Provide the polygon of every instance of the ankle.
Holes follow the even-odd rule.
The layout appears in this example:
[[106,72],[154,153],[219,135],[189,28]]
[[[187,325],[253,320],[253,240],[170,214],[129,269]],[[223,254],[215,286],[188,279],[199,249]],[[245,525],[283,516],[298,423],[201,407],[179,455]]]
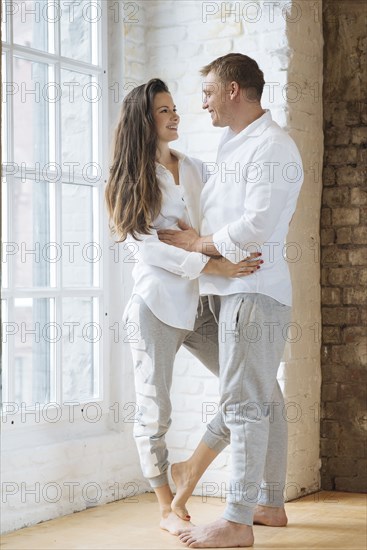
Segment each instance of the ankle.
[[172,467],[177,466],[177,467],[186,469],[188,464],[190,463],[190,461],[188,458],[187,460],[178,462],[172,464]]
[[192,476],[193,474],[193,469],[192,464],[188,458],[188,460],[176,463],[172,465],[173,470],[175,466],[179,469],[178,474],[180,477],[185,476],[183,477],[187,479],[187,478]]
[[253,530],[251,525],[240,523],[225,519],[226,518],[221,518],[223,519],[231,526],[239,530],[245,531],[244,530],[248,531],[252,531]]
[[171,506],[165,505],[163,506],[161,506],[160,509],[161,517],[163,518],[167,518],[172,511]]
[[196,479],[201,476],[199,474],[198,467],[197,463],[193,460],[192,459],[188,459],[184,464],[187,476],[191,479]]

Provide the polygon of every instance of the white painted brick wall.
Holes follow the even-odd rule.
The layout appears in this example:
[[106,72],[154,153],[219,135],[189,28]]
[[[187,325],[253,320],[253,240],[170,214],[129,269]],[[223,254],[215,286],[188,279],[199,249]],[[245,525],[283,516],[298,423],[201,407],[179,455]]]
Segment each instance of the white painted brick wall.
[[147,487],[137,466],[136,448],[131,444],[132,438],[130,429],[123,433],[113,432],[95,437],[85,438],[81,441],[71,439],[52,445],[50,440],[46,445],[33,447],[31,455],[24,449],[3,453],[1,466],[2,492],[2,530],[5,532],[84,509],[88,507],[107,503],[131,495],[138,499],[138,494],[146,491]]

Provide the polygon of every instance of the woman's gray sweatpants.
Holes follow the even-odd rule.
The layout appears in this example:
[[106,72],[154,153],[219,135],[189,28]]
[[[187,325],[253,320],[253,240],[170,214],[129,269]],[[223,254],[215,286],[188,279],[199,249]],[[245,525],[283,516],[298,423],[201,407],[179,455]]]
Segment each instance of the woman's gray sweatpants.
[[133,357],[137,406],[138,413],[137,418],[138,422],[134,426],[134,434],[139,454],[143,474],[149,481],[153,488],[167,484],[168,453],[165,441],[165,435],[171,423],[171,413],[172,409],[170,398],[174,360],[179,348],[183,345],[196,357],[217,377],[219,372],[218,356],[218,326],[208,305],[208,298],[204,296],[199,304],[195,326],[193,331],[173,327],[162,322],[154,315],[139,295],[133,295],[126,316],[127,323],[134,323],[135,329],[134,333],[130,338],[130,345]]
[[227,492],[227,505],[223,517],[230,521],[252,525],[254,508],[257,503],[275,507],[283,505],[287,455],[287,422],[284,413],[284,401],[276,376],[284,349],[288,326],[290,320],[291,308],[266,295],[246,293],[220,297],[219,329],[220,371],[220,410],[208,426],[202,441],[211,448],[220,452],[228,442],[228,431],[230,435],[232,464],[231,480]]

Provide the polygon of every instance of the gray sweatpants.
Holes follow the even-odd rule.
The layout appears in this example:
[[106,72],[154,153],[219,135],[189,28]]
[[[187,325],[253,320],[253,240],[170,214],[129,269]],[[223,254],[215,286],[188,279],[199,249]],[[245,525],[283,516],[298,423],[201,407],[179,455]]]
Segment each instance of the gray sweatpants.
[[270,506],[281,506],[284,502],[284,493],[287,453],[287,423],[284,414],[284,401],[276,376],[284,349],[291,309],[268,296],[256,294],[238,294],[220,297],[219,329],[220,369],[220,410],[208,426],[202,441],[214,450],[221,451],[228,443],[230,433],[232,465],[231,481],[227,493],[227,505],[223,518],[234,522],[252,525],[254,508],[257,503]]
[[135,324],[135,330],[130,339],[130,343],[134,366],[136,396],[138,412],[137,422],[134,426],[134,435],[138,450],[143,474],[149,481],[153,488],[167,484],[168,452],[165,442],[165,435],[171,423],[171,410],[170,391],[171,387],[174,359],[182,344],[214,374],[218,376],[219,371],[218,356],[218,326],[208,305],[208,299],[204,296],[199,304],[195,326],[193,331],[175,328],[160,321],[147,306],[140,296],[134,295],[131,300],[126,317],[126,322]]
[[[215,298],[216,312],[219,317],[219,331],[206,297],[202,298],[193,332],[175,328],[158,320],[138,295],[133,296],[127,315],[127,322],[135,323],[137,332],[130,341],[134,366],[138,419],[134,432],[143,473],[153,488],[167,484],[168,453],[165,441],[165,435],[171,423],[171,409],[170,393],[174,359],[179,348],[182,344],[216,376],[219,372],[219,353],[221,363],[220,384],[221,394],[220,411],[208,425],[202,440],[207,446],[219,452],[232,442],[232,478],[225,518],[240,523],[251,524],[255,502],[270,506],[279,506],[283,505],[287,451],[287,425],[283,413],[284,401],[276,377],[284,346],[282,331],[291,309],[262,294],[239,294]],[[264,475],[260,490],[257,482]]]

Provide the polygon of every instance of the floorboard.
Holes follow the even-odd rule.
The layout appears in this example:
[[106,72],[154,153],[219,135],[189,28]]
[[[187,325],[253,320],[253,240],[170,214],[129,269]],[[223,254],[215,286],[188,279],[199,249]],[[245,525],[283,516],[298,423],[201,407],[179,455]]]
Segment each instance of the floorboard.
[[[158,510],[153,493],[138,496],[138,502],[132,503],[120,501],[94,508],[46,522],[2,536],[2,549],[7,550],[63,550],[67,549],[110,550],[181,549],[186,548],[178,539],[158,527]],[[366,550],[366,515],[367,507],[366,496],[362,494],[331,492],[320,492],[286,504],[289,523],[286,528],[274,528],[254,525],[255,541],[254,547],[258,550],[272,549],[287,550],[324,550]],[[209,498],[203,503],[201,497],[192,497],[188,503],[194,524],[208,523],[220,515],[225,505],[220,499]]]

